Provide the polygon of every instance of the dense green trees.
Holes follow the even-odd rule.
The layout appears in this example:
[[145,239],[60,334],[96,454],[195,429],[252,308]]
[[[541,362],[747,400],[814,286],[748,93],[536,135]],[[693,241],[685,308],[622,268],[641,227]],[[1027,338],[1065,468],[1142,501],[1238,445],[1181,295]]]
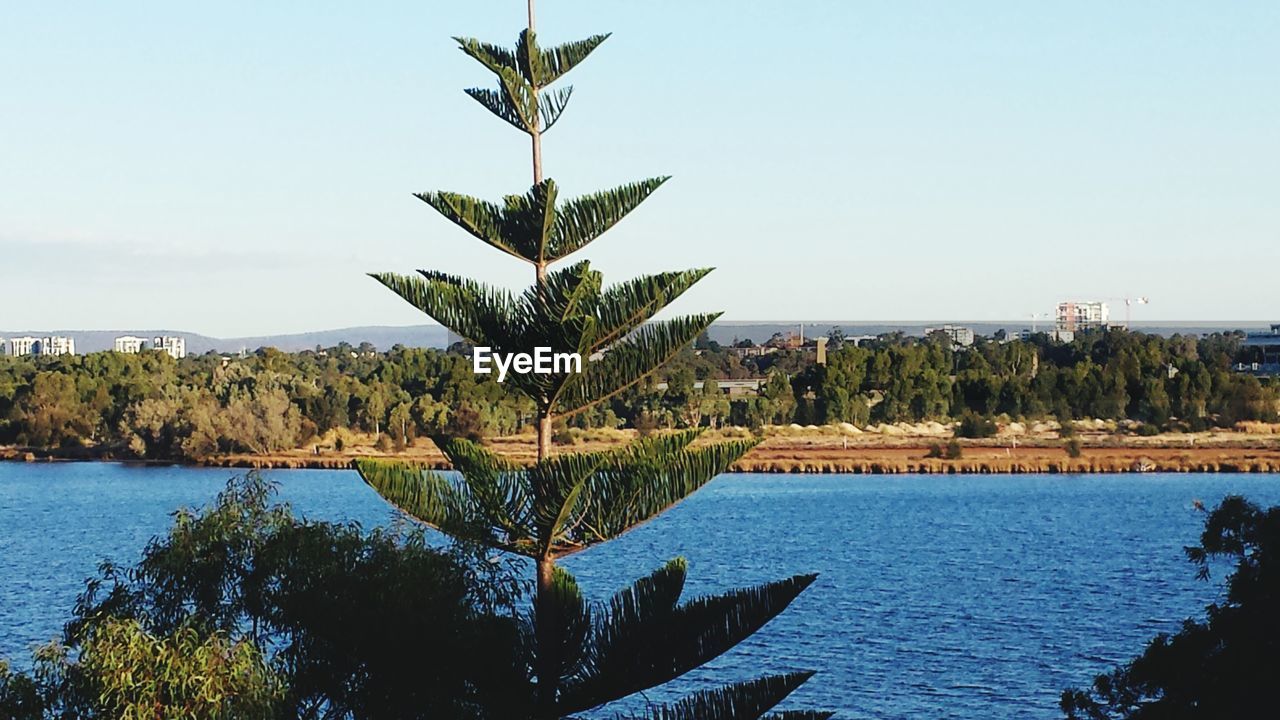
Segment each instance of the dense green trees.
[[180,512],[168,534],[150,543],[137,566],[122,568],[107,564],[82,595],[63,639],[37,651],[32,674],[17,673],[0,663],[0,717],[22,720],[119,720],[123,718],[397,720],[420,718],[510,718],[528,704],[519,657],[519,620],[510,609],[523,591],[508,567],[463,549],[447,552],[429,547],[421,533],[402,530],[365,532],[355,525],[307,522],[272,500],[273,488],[256,475],[234,480],[209,509]]
[[[1246,359],[1238,336],[1165,338],[1115,331],[1084,335],[1069,345],[1050,344],[1046,336],[1029,342],[980,342],[968,351],[954,351],[946,344],[890,337],[862,346],[846,343],[830,352],[825,367],[797,350],[744,359],[710,343],[682,348],[658,374],[566,420],[579,428],[634,426],[673,428],[737,425],[855,423],[959,419],[967,413],[985,417],[1133,419],[1161,427],[1192,429],[1276,418],[1277,385],[1232,370],[1232,363]],[[344,346],[320,351],[286,354],[268,348],[244,358],[194,357],[175,362],[164,354],[121,355],[114,353],[43,359],[0,357],[0,443],[75,450],[89,443],[123,457],[196,458],[224,452],[263,452],[318,443],[329,430],[346,429],[385,435],[390,449],[441,432],[476,437],[509,434],[534,427],[535,405],[528,397],[473,371],[460,353],[397,347],[383,354]],[[768,377],[760,397],[716,395],[716,380]]]
[[486,436],[520,431],[532,418],[532,404],[489,379],[474,375],[465,357],[434,350],[396,348],[381,354],[343,346],[318,352],[287,354],[268,348],[240,359],[209,355],[176,361],[160,353],[125,355],[110,352],[59,358],[0,358],[0,444],[73,449],[91,445],[120,456],[190,459],[231,452],[264,453],[316,443],[329,431],[339,429],[386,434],[394,444],[438,432],[460,417]]
[[1278,395],[1275,386],[1230,369],[1232,360],[1240,355],[1239,337],[1215,336],[1199,340],[1180,336],[1170,338],[1115,331],[1084,334],[1070,344],[1053,344],[1045,336],[1028,342],[999,343],[980,340],[974,347],[956,352],[937,342],[897,341],[865,347],[845,346],[829,353],[827,367],[812,366],[797,377],[797,392],[813,396],[814,422],[922,420],[956,418],[967,412],[985,416],[1133,419],[1164,427],[1176,418],[1185,428],[1198,429],[1210,424],[1228,426],[1243,420],[1273,420],[1276,416]]
[[[664,428],[734,425],[856,423],[958,419],[968,413],[984,417],[1133,419],[1159,426],[1192,429],[1276,418],[1277,385],[1232,370],[1232,363],[1246,357],[1236,336],[1166,338],[1117,331],[1085,335],[1066,346],[1039,340],[1003,343],[981,341],[969,350],[956,352],[944,344],[889,337],[862,347],[848,343],[830,352],[825,367],[797,350],[744,359],[712,344],[682,348],[658,374],[566,420],[572,426],[588,428],[643,424]],[[121,456],[182,459],[229,452],[267,452],[314,443],[335,428],[384,434],[391,449],[443,431],[475,437],[509,434],[534,427],[536,404],[525,395],[473,371],[461,353],[397,347],[384,354],[345,346],[320,351],[286,354],[267,348],[241,359],[204,356],[175,361],[162,354],[121,355],[114,353],[43,359],[0,357],[0,443],[72,449],[89,444]],[[764,392],[759,397],[716,394],[717,380],[766,377]]]
[[1090,689],[1065,691],[1061,706],[1070,720],[1207,720],[1274,717],[1280,704],[1280,613],[1280,506],[1264,510],[1238,497],[1228,497],[1209,515],[1199,545],[1186,550],[1189,559],[1198,566],[1201,579],[1208,579],[1211,561],[1234,562],[1234,569],[1226,580],[1226,600],[1209,606],[1204,620],[1187,620],[1179,632],[1154,638],[1140,657],[1120,668],[1098,677]]

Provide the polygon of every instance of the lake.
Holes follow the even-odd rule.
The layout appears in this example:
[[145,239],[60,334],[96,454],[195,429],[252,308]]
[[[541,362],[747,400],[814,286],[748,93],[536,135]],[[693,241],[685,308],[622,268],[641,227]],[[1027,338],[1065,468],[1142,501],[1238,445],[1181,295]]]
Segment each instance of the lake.
[[[1221,595],[1217,582],[1198,582],[1181,549],[1197,539],[1203,519],[1193,501],[1211,506],[1227,494],[1242,494],[1261,504],[1280,504],[1280,477],[1261,475],[1146,475],[1110,476],[842,476],[725,475],[664,516],[611,543],[571,558],[568,564],[588,593],[601,598],[677,554],[690,560],[689,594],[711,593],[803,572],[820,572],[820,578],[785,614],[733,651],[653,699],[706,682],[728,682],[761,673],[811,668],[820,671],[787,706],[838,709],[841,717],[910,718],[1055,718],[1062,688],[1087,684],[1093,675],[1138,653],[1154,633],[1172,630]],[[232,474],[230,470],[70,464],[0,464],[0,654],[26,666],[28,647],[57,635],[83,582],[103,559],[134,562],[148,539],[166,529],[174,509],[210,502]],[[393,520],[389,508],[350,471],[270,471],[284,498],[306,517],[378,525]]]

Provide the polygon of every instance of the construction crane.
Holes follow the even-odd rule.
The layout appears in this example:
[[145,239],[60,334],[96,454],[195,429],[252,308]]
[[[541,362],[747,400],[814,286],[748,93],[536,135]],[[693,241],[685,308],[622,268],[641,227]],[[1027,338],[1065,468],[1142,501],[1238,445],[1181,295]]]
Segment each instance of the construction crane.
[[1139,297],[1134,297],[1118,298],[1125,303],[1126,312],[1125,315],[1125,329],[1130,330],[1131,310],[1133,305],[1145,305],[1149,304],[1149,298],[1144,296]]
[[1137,296],[1135,297],[1109,297],[1101,298],[1100,302],[1104,302],[1108,303],[1115,302],[1123,302],[1125,307],[1125,316],[1124,329],[1130,330],[1132,307],[1135,305],[1146,305],[1150,302],[1148,297],[1144,296]]

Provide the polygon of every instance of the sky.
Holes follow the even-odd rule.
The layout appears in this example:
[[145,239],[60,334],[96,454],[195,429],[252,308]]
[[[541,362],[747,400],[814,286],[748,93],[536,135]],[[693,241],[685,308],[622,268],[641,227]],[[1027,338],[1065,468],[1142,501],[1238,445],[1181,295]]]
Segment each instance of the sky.
[[[546,172],[571,196],[655,175],[674,176],[647,203],[582,253],[614,283],[646,272],[706,265],[718,268],[675,306],[681,312],[725,310],[725,320],[1011,320],[1051,311],[1057,301],[1149,296],[1134,320],[1280,320],[1276,275],[1280,249],[1280,2],[1097,1],[741,0],[540,0],[538,30],[544,44],[612,31],[613,37],[562,81],[576,86],[569,109],[545,140]],[[517,289],[532,281],[532,269],[472,239],[412,196],[416,190],[447,189],[495,199],[531,185],[527,139],[460,92],[493,77],[455,48],[451,35],[511,43],[526,19],[521,0],[195,3],[63,1],[0,4],[0,329],[172,328],[223,337],[429,321],[363,272],[439,269]]]

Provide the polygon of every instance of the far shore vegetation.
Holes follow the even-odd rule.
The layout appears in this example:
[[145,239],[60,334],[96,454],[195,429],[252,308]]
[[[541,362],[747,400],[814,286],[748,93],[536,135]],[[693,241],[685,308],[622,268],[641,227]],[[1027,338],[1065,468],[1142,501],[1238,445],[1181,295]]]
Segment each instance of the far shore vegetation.
[[[983,339],[971,348],[955,349],[944,339],[888,335],[856,345],[833,332],[825,366],[817,363],[812,349],[783,349],[755,356],[702,339],[683,350],[659,375],[552,429],[561,445],[594,430],[622,428],[639,432],[702,427],[758,432],[769,425],[854,425],[935,422],[951,425],[958,436],[976,438],[993,435],[996,423],[1097,419],[1118,422],[1132,435],[1201,431],[1253,422],[1276,422],[1280,384],[1233,370],[1235,364],[1250,361],[1239,334],[1165,337],[1115,330],[1086,333],[1063,345],[1044,336],[1003,343]],[[209,354],[176,360],[157,352],[129,355],[110,352],[55,358],[0,357],[0,444],[78,456],[194,461],[227,454],[270,454],[289,450],[340,451],[357,436],[390,454],[423,439],[442,435],[495,439],[534,432],[537,410],[527,397],[490,377],[474,375],[466,346],[442,350],[397,347],[382,353],[366,343],[287,354],[267,347],[243,357]],[[760,379],[760,389],[726,393],[726,380]],[[1062,441],[1071,443],[1069,422]]]

